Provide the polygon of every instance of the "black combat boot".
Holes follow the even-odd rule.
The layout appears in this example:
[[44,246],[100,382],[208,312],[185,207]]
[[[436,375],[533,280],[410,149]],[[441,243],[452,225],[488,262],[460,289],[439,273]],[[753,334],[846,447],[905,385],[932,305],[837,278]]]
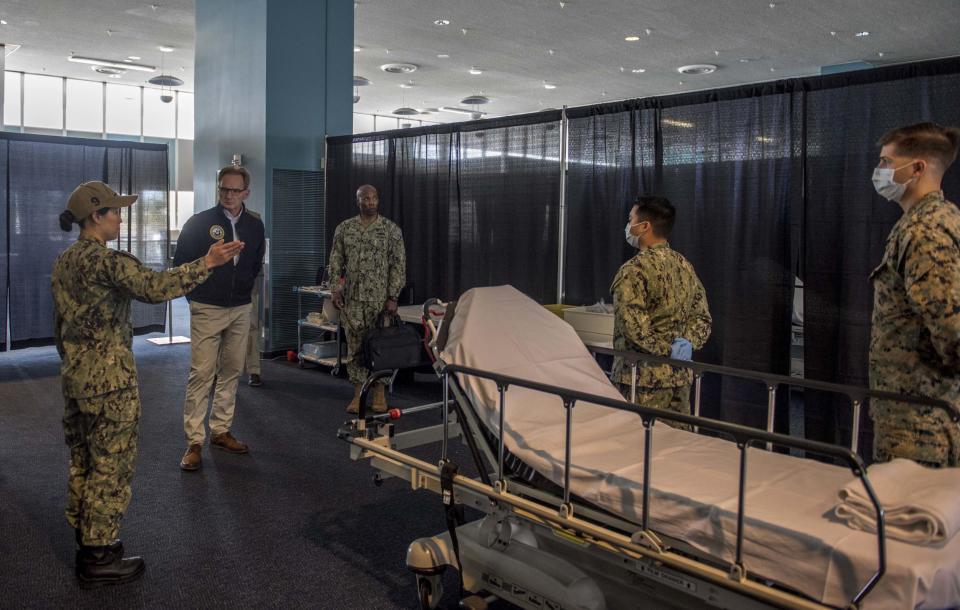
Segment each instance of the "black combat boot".
[[116,549],[112,546],[82,546],[77,554],[76,574],[82,588],[92,588],[109,585],[120,584],[132,581],[140,577],[145,569],[144,561],[139,557],[123,558],[122,549]]

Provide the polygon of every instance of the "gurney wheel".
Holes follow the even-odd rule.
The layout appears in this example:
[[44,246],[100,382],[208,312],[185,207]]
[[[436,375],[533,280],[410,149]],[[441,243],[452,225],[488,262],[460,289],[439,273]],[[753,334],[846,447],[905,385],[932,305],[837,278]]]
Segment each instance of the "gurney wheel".
[[417,581],[418,593],[421,610],[433,610],[437,608],[442,594],[442,586],[439,577],[435,576],[418,576]]

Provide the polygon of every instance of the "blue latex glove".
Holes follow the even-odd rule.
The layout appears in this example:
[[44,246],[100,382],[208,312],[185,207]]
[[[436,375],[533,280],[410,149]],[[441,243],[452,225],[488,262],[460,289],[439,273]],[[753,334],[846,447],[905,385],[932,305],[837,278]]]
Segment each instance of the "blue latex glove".
[[673,342],[671,346],[671,352],[670,357],[674,359],[688,361],[692,360],[692,344],[686,339],[678,337]]

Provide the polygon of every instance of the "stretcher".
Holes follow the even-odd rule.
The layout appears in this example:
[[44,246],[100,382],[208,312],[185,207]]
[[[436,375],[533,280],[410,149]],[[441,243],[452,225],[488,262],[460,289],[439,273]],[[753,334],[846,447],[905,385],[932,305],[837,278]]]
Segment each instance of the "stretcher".
[[[939,546],[919,546],[890,539],[885,532],[883,511],[860,457],[850,449],[701,417],[655,410],[625,402],[570,327],[510,286],[469,290],[437,327],[438,302],[424,304],[424,321],[432,331],[436,370],[443,380],[442,424],[400,432],[401,411],[367,417],[365,391],[359,416],[338,432],[350,445],[352,458],[368,460],[381,477],[401,477],[415,488],[439,493],[446,508],[448,531],[410,543],[406,564],[415,574],[421,607],[435,609],[441,596],[442,572],[457,569],[466,606],[479,607],[495,597],[529,609],[714,608],[944,608],[960,606],[960,535]],[[838,491],[855,478],[876,510],[876,533],[854,530],[832,516]],[[755,376],[774,388],[780,383],[837,390],[850,395],[857,407],[867,398],[890,395],[854,388],[760,375],[708,365],[670,361],[702,373]],[[465,476],[451,459],[450,443],[464,441],[478,475]],[[407,449],[435,442],[439,445],[439,465],[413,457]],[[957,410],[936,401],[895,397],[947,409],[956,422]],[[486,516],[465,524],[462,507],[472,508]],[[694,426],[697,433],[668,427],[663,420]],[[630,361],[663,359],[622,353]],[[808,459],[815,455],[835,463]]]

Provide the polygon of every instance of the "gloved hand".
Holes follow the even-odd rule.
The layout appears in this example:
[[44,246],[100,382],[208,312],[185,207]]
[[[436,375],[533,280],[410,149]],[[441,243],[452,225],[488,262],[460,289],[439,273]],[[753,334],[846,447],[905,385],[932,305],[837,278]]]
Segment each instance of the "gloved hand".
[[677,337],[673,342],[671,346],[671,352],[670,357],[674,359],[688,361],[692,360],[692,344],[687,340],[681,337]]

